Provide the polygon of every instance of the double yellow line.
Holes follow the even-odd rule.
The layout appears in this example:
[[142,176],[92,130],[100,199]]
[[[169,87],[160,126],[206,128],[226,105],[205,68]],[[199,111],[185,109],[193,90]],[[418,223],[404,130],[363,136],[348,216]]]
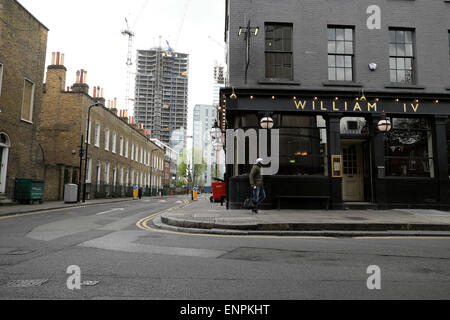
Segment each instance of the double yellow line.
[[169,212],[173,210],[178,209],[189,204],[190,203],[188,200],[184,200],[183,203],[183,204],[178,205],[165,210],[154,214],[148,217],[142,219],[137,222],[136,225],[139,229],[146,230],[152,230],[154,229],[149,226],[148,227],[148,222],[165,213]]

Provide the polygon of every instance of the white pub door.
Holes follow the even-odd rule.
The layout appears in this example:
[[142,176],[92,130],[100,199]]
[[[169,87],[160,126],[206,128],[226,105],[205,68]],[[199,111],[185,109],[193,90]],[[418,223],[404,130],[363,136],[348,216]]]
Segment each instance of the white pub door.
[[362,163],[362,147],[360,143],[350,143],[343,142],[342,146],[343,168],[343,177],[342,181],[343,201],[346,202],[360,202],[364,201],[364,181]]

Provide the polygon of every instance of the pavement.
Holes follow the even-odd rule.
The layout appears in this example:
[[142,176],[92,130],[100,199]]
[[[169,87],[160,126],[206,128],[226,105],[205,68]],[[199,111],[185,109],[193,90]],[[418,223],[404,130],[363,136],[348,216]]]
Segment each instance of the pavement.
[[[5,206],[0,206],[0,217],[5,216],[19,215],[24,214],[63,209],[70,208],[76,208],[81,207],[103,205],[101,204],[107,205],[116,203],[120,203],[132,201],[137,201],[132,198],[113,198],[108,199],[100,199],[88,200],[84,203],[66,203],[62,201],[53,201],[45,202],[42,204],[25,205],[19,204],[12,204]],[[143,197],[143,200],[153,199],[156,197]]]
[[382,210],[333,210],[328,211],[316,210],[280,210],[260,211],[256,214],[252,214],[250,210],[228,210],[219,204],[211,203],[206,195],[202,195],[199,199],[186,206],[164,213],[153,220],[152,227],[178,232],[199,234],[244,235],[302,236],[358,237],[371,236],[426,236],[446,237],[450,236],[450,212],[434,210],[412,209]]

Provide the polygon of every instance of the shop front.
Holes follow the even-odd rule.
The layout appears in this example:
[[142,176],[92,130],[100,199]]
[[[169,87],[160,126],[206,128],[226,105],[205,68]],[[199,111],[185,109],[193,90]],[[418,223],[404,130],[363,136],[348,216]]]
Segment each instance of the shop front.
[[[425,208],[448,209],[450,205],[449,189],[448,122],[450,111],[450,102],[443,97],[412,97],[405,95],[398,98],[379,93],[363,95],[354,94],[309,93],[279,92],[268,94],[262,90],[240,91],[234,94],[226,89],[222,91],[225,98],[221,110],[227,134],[232,130],[255,131],[268,130],[268,151],[274,143],[278,145],[277,154],[268,155],[280,159],[277,172],[263,177],[268,197],[264,204],[265,209],[286,208],[330,208],[334,209],[357,208]],[[235,143],[233,149],[245,148],[246,154],[245,164],[227,161],[228,206],[233,209],[240,208],[249,194],[249,173],[253,162],[251,149],[254,144],[250,139],[245,139],[245,146]],[[270,129],[263,129],[260,122],[264,118],[272,120]],[[227,145],[225,149],[228,153],[231,146]],[[277,135],[271,134],[276,129]]]

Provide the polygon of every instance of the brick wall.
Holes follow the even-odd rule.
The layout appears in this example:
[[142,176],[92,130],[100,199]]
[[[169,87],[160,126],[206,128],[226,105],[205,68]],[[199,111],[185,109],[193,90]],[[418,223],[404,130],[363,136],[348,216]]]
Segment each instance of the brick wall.
[[[89,107],[98,101],[105,103],[103,98],[94,98],[87,94],[89,87],[85,84],[74,84],[69,92],[65,90],[66,68],[61,65],[48,66],[46,82],[46,90],[43,97],[42,120],[39,138],[44,148],[46,156],[46,175],[47,181],[45,193],[46,199],[52,200],[62,199],[64,183],[78,182],[72,179],[73,175],[78,175],[80,161],[79,154],[80,145],[82,136],[86,139],[86,129]],[[159,149],[152,154],[157,158],[164,159],[164,151],[149,140],[149,137],[125,120],[117,116],[117,110],[109,109],[101,106],[92,108],[90,122],[90,142],[88,150],[88,156],[91,160],[91,168],[90,185],[87,189],[90,197],[101,196],[113,196],[114,192],[114,168],[116,168],[116,186],[120,185],[121,168],[124,168],[123,185],[126,185],[126,174],[129,169],[129,184],[132,180],[131,175],[134,171],[134,184],[144,187],[149,185],[150,175],[150,164],[148,160],[152,150]],[[97,124],[99,128],[99,142],[96,146],[95,133]],[[96,169],[98,162],[100,166],[100,180],[96,175]],[[162,172],[155,170],[151,176],[162,176]],[[115,152],[113,152],[113,134],[116,134]],[[99,193],[95,191],[97,183],[102,185]],[[107,128],[109,133],[109,147],[106,146],[107,136]],[[123,140],[122,155],[120,146],[121,136]],[[136,147],[138,147],[138,161],[136,161]],[[144,155],[143,164],[141,160],[141,154],[142,150]],[[109,176],[105,169],[109,163]],[[126,141],[128,141],[128,152],[126,155]],[[82,175],[84,181],[84,164],[83,162]]]
[[[327,25],[346,25],[355,27],[355,81],[359,83],[367,90],[390,91],[399,89],[384,88],[389,81],[389,27],[415,28],[415,49],[417,85],[425,88],[417,92],[450,93],[450,71],[448,33],[450,29],[450,2],[442,0],[381,0],[377,1],[369,0],[277,0],[229,0],[230,36],[228,55],[231,87],[244,87],[245,55],[245,36],[238,37],[239,26],[245,27],[250,19],[252,26],[259,26],[261,31],[257,37],[251,36],[251,61],[248,74],[248,87],[273,88],[273,85],[264,85],[258,82],[265,79],[265,60],[264,51],[265,41],[264,26],[265,22],[284,22],[293,24],[294,37],[293,42],[294,78],[300,85],[289,86],[285,85],[276,87],[290,89],[300,88],[311,89],[325,89],[323,83],[328,81],[327,60]],[[381,30],[368,30],[367,21],[369,16],[366,12],[369,5],[380,5],[382,15]],[[378,70],[374,72],[369,71],[368,65],[372,62],[378,63]]]
[[[37,142],[37,130],[40,119],[42,92],[42,87],[44,72],[48,29],[29,13],[17,2],[13,0],[0,0],[0,15],[2,19],[0,23],[0,62],[3,66],[3,73],[0,98],[0,133],[4,133],[9,137],[11,145],[7,168],[6,197],[13,198],[14,178],[31,178],[40,179],[44,178],[43,165],[43,155]],[[21,121],[21,116],[25,77],[34,83],[34,100],[32,116],[32,122]]]

